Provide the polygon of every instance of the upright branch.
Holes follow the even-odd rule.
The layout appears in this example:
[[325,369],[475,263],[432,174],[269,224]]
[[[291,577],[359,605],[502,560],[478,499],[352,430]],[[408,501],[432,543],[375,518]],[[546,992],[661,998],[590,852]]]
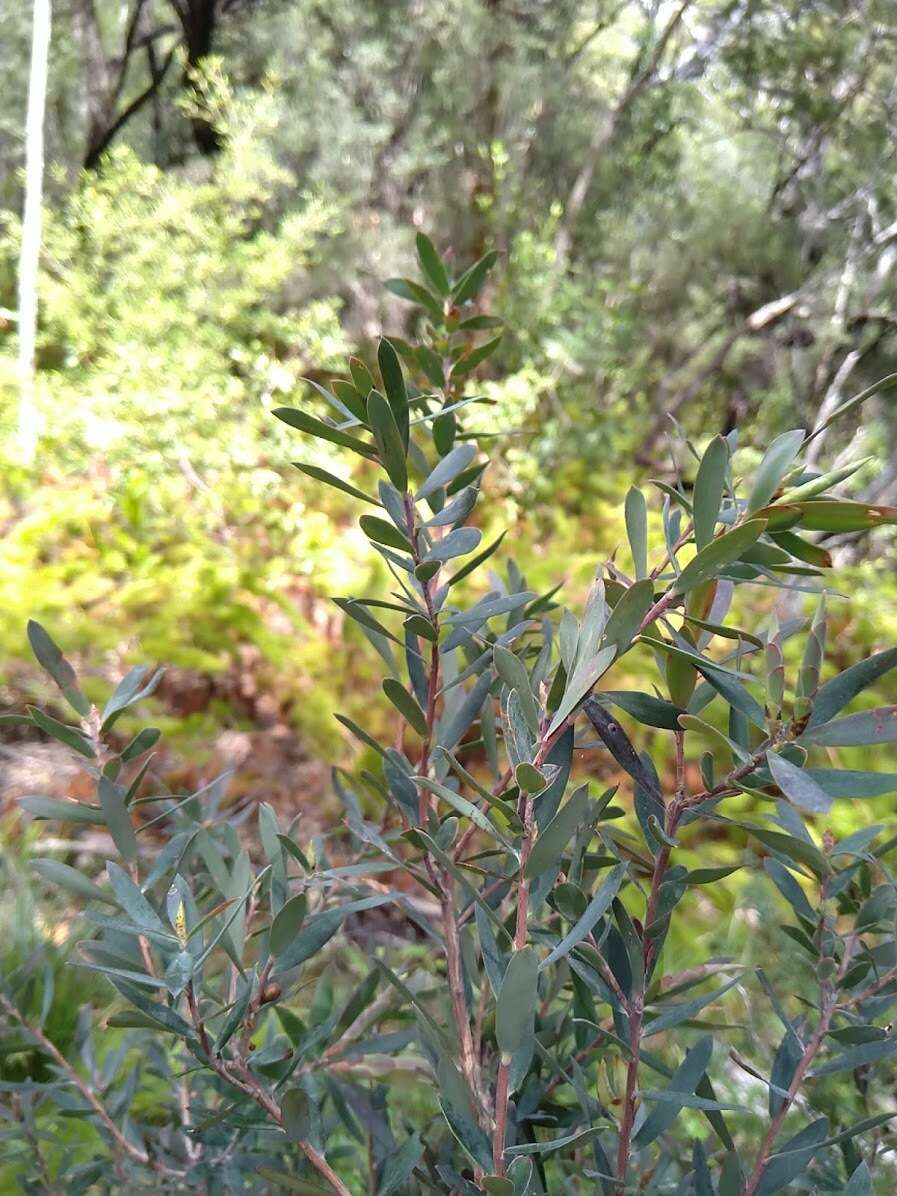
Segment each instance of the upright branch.
[[151,1158],[147,1151],[129,1141],[120,1129],[92,1087],[80,1075],[43,1031],[30,1023],[14,1003],[0,991],[0,1007],[6,1017],[18,1024],[69,1081],[92,1110],[122,1156],[167,1176],[175,1176],[179,1174]]
[[[806,469],[806,449],[822,431],[789,430],[771,442],[745,485],[732,437],[715,436],[698,451],[693,487],[662,483],[659,517],[637,487],[625,496],[626,551],[597,573],[581,605],[564,610],[555,589],[540,593],[477,527],[487,459],[468,410],[487,401],[474,375],[499,345],[498,322],[475,305],[497,254],[458,271],[423,234],[416,243],[422,280],[391,279],[390,290],[420,307],[421,343],[381,340],[374,366],[357,359],[304,407],[277,409],[283,423],[361,461],[357,484],[317,464],[298,464],[305,475],[365,504],[359,525],[393,578],[389,594],[336,599],[385,663],[382,693],[397,715],[388,735],[339,717],[365,750],[358,778],[333,770],[347,834],[311,834],[259,802],[256,849],[245,848],[245,806],[222,802],[222,782],[177,798],[141,795],[158,730],[118,737],[116,721],[153,693],[159,675],[131,669],[99,711],[81,692],[76,673],[44,627],[29,624],[30,646],[75,720],[33,708],[16,717],[80,756],[96,790],[92,802],[23,798],[21,807],[36,817],[105,827],[113,856],[98,883],[56,858],[33,861],[42,879],[103,908],[80,947],[86,966],[105,975],[126,1007],[113,1025],[180,1043],[157,1057],[192,1057],[188,1076],[173,1076],[167,1114],[189,1133],[186,1151],[174,1134],[144,1150],[135,1102],[133,1138],[9,995],[0,1004],[82,1096],[117,1167],[167,1176],[214,1165],[224,1123],[233,1133],[229,1158],[274,1159],[265,1177],[285,1188],[314,1179],[347,1196],[350,1176],[367,1173],[371,1192],[410,1184],[520,1188],[535,1152],[545,1191],[558,1191],[593,1164],[616,1194],[646,1190],[658,1176],[681,1190],[760,1196],[787,1165],[790,1181],[868,1191],[814,1149],[833,1140],[874,1159],[878,1119],[832,1126],[822,1117],[781,1142],[803,1084],[881,1064],[895,1053],[883,1024],[897,998],[895,886],[883,857],[897,848],[876,826],[841,841],[819,827],[838,797],[890,793],[891,777],[831,766],[830,750],[897,742],[897,707],[842,711],[897,666],[897,649],[884,650],[824,681],[828,615],[824,592],[808,627],[779,623],[755,602],[731,603],[736,586],[764,599],[775,585],[809,589],[832,563],[812,535],[897,526],[897,511],[835,496],[858,462],[823,473]],[[706,935],[667,936],[697,886],[715,884],[731,872],[731,851],[717,863],[712,846],[732,834],[742,869],[757,858],[796,921],[787,927],[819,995],[812,1034],[762,972],[756,978],[776,1016],[756,1019],[755,1061],[728,1050],[726,1018],[711,1011],[748,972],[710,989],[719,961],[699,954]],[[382,907],[413,921],[445,956],[393,948],[393,934],[378,937],[373,959],[331,945],[349,920],[363,936],[368,915]],[[711,1077],[726,1060],[763,1079],[771,1095],[763,1128],[716,1101]],[[429,1078],[440,1113],[423,1119],[382,1080],[394,1073]],[[369,1116],[372,1080],[386,1134],[343,1135],[340,1152],[323,1149],[331,1127]],[[726,1151],[707,1151],[682,1109],[705,1113]],[[594,749],[613,766],[615,785],[594,794]],[[887,378],[833,411],[825,426],[893,383]],[[8,993],[28,989],[30,959]],[[802,654],[784,650],[789,634],[802,639]],[[348,994],[336,982],[357,969]],[[701,866],[687,865],[697,841]]]

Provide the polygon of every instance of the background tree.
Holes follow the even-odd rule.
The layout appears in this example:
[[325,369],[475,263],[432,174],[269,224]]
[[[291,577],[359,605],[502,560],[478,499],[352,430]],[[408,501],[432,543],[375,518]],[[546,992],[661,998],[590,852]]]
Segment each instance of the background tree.
[[41,214],[44,166],[44,120],[46,103],[47,75],[52,14],[50,0],[35,0],[32,17],[32,39],[25,138],[25,178],[21,244],[18,266],[18,305],[17,309],[19,384],[19,447],[25,464],[33,462],[37,436],[37,419],[34,396],[35,350],[38,316],[38,275],[41,238]]

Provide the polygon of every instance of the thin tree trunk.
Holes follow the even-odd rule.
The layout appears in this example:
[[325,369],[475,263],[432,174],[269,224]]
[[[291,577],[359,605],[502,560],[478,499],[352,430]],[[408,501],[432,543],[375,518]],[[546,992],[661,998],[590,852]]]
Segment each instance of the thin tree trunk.
[[659,36],[646,65],[634,73],[626,89],[612,110],[598,121],[582,165],[570,190],[555,238],[553,270],[555,274],[563,273],[572,250],[575,224],[588,196],[597,167],[603,154],[612,141],[622,121],[642,93],[653,84],[670,40],[682,21],[693,0],[682,0]]
[[22,462],[27,466],[33,463],[36,451],[37,423],[34,394],[35,356],[38,308],[38,275],[41,238],[41,215],[44,165],[44,131],[51,22],[51,0],[34,0],[32,46],[25,134],[25,185],[18,281],[18,362],[20,397],[18,429]]
[[[186,83],[192,86],[196,74],[213,51],[218,17],[218,0],[187,0],[186,4],[173,5],[181,17],[186,51]],[[194,142],[202,155],[214,155],[221,147],[221,136],[212,123],[197,114],[191,120]]]

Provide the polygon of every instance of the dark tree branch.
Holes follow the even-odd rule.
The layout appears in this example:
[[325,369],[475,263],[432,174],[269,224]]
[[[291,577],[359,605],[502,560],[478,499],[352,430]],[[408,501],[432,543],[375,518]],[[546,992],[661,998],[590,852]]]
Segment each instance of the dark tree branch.
[[559,274],[566,265],[572,247],[574,226],[587,198],[602,154],[613,139],[622,121],[637,99],[654,81],[670,40],[680,25],[693,0],[683,0],[661,33],[647,62],[639,69],[635,66],[628,86],[610,113],[598,121],[584,160],[569,192],[554,244],[554,269]]
[[90,147],[84,162],[85,169],[96,169],[103,155],[117,134],[128,122],[158,91],[175,57],[178,47],[174,46],[158,66],[148,86],[125,107]]
[[687,404],[699,394],[705,385],[721,371],[734,347],[744,337],[768,330],[795,310],[801,299],[801,292],[792,292],[757,308],[736,328],[728,334],[710,358],[676,394],[664,404],[644,439],[640,455],[641,460],[650,459],[651,450],[668,425],[669,416],[675,416]]

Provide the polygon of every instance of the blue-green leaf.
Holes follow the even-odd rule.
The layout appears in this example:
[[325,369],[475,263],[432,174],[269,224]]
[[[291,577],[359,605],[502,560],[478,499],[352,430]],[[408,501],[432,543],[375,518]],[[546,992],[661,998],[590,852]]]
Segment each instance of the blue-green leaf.
[[505,1062],[525,1045],[528,1038],[532,1036],[538,993],[538,959],[533,948],[524,947],[512,953],[497,998],[495,1027],[496,1039],[502,1057]]
[[770,1196],[788,1185],[805,1170],[826,1138],[828,1131],[828,1119],[824,1117],[819,1119],[787,1141],[781,1151],[771,1157],[763,1171],[756,1192],[758,1196]]
[[818,814],[825,814],[831,809],[832,799],[815,781],[812,777],[786,759],[770,750],[767,754],[767,764],[773,779],[778,787],[793,804],[803,811]]
[[718,435],[711,440],[702,457],[696,476],[693,495],[693,517],[695,541],[699,550],[709,544],[713,537],[723,498],[729,455],[728,445],[724,437]]
[[90,705],[80,690],[75,672],[47,631],[41,624],[32,619],[27,623],[27,634],[31,648],[38,662],[54,681],[75,711],[84,718],[89,714]]
[[755,476],[754,485],[747,506],[747,512],[751,513],[765,506],[773,496],[782,480],[790,470],[804,441],[804,429],[795,429],[782,434],[772,441],[762,460]]
[[876,654],[850,667],[822,686],[815,695],[808,728],[828,722],[859,693],[897,666],[897,649],[891,649]]
[[622,862],[612,869],[592,898],[583,914],[570,931],[541,964],[540,971],[568,955],[570,951],[590,933],[599,920],[610,906],[620,888],[627,873],[628,865]]
[[130,814],[124,800],[123,791],[103,774],[99,783],[99,798],[105,821],[113,841],[121,856],[126,862],[131,863],[137,858],[137,841]]
[[656,1099],[658,1102],[648,1115],[637,1132],[634,1140],[640,1149],[651,1143],[674,1122],[681,1108],[685,1106],[687,1098],[693,1094],[710,1061],[713,1049],[713,1039],[706,1035],[690,1050],[674,1073],[664,1093],[643,1094],[645,1099]]
[[438,490],[446,486],[455,477],[470,466],[477,452],[476,445],[469,443],[463,443],[455,447],[437,463],[416,494],[415,499],[419,501],[430,496]]
[[804,732],[799,741],[803,744],[817,744],[827,746],[861,746],[882,744],[897,741],[897,704],[864,711],[825,723],[814,725]]
[[707,1006],[715,1002],[741,981],[742,977],[738,976],[709,993],[688,1002],[664,1007],[664,1012],[646,1024],[644,1034],[646,1038],[669,1029],[684,1022],[692,1019]]
[[753,545],[766,528],[766,520],[755,519],[741,525],[712,541],[697,553],[693,559],[685,566],[673,584],[673,590],[678,594],[684,594],[708,581],[715,579],[731,565],[738,561],[745,551]]
[[416,237],[416,245],[418,258],[424,275],[441,295],[448,295],[450,290],[449,278],[444,264],[433,243],[427,235],[419,231]]
[[647,577],[647,504],[643,493],[635,487],[631,487],[626,496],[624,512],[626,528],[633,560],[636,579],[639,580]]
[[377,1196],[390,1196],[400,1188],[408,1179],[422,1156],[424,1147],[418,1134],[414,1133],[406,1139],[404,1143],[387,1157],[381,1176]]
[[838,1055],[817,1067],[809,1073],[811,1078],[851,1071],[859,1067],[878,1062],[897,1055],[897,1038],[890,1038],[861,1044]]

